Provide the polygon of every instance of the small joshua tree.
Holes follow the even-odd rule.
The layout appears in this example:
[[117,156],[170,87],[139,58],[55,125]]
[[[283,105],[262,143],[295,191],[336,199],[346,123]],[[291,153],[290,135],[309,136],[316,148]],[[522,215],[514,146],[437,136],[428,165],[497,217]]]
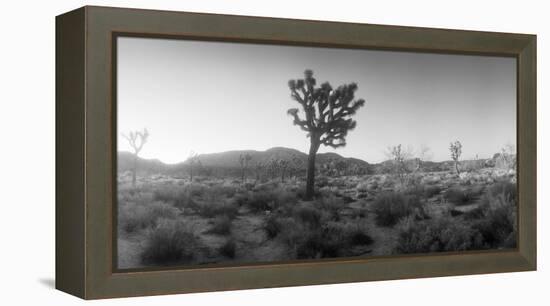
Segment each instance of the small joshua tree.
[[274,179],[278,172],[278,159],[276,158],[270,158],[267,163],[266,166],[266,170],[271,179]]
[[449,149],[451,153],[451,157],[454,162],[455,168],[457,175],[461,174],[460,173],[459,168],[459,159],[462,153],[462,144],[458,140],[454,142],[449,143],[451,144],[450,145]]
[[255,174],[256,178],[256,181],[260,181],[261,179],[262,173],[263,173],[265,168],[265,164],[261,162],[257,162],[255,166],[254,167]]
[[347,160],[340,159],[342,160],[337,160],[334,165],[336,173],[339,176],[344,176],[349,174],[351,166],[351,163]]
[[246,171],[252,158],[252,157],[250,154],[246,153],[244,154],[240,154],[239,157],[239,162],[241,170],[241,179],[243,184],[245,183],[246,177]]
[[302,159],[300,158],[295,154],[293,154],[291,158],[289,173],[289,175],[295,179],[303,172],[304,163]]
[[149,136],[149,133],[147,129],[142,130],[144,131],[131,131],[128,135],[122,134],[122,135],[128,142],[133,151],[133,157],[132,182],[132,186],[135,187],[136,185],[137,167],[138,155],[147,141]]
[[315,170],[315,160],[317,151],[321,145],[329,146],[335,148],[346,146],[346,137],[349,131],[354,129],[356,125],[356,121],[351,118],[366,102],[362,99],[356,100],[354,94],[358,87],[355,83],[340,86],[334,90],[327,81],[319,86],[321,87],[316,87],[316,80],[313,76],[313,70],[305,70],[304,75],[304,79],[290,80],[288,83],[292,98],[300,104],[304,116],[299,116],[300,110],[297,108],[291,108],[286,112],[293,117],[293,123],[305,131],[310,139],[310,145],[308,159],[305,199],[312,199],[314,194]]
[[277,165],[277,169],[278,167],[281,177],[281,182],[284,182],[285,175],[289,170],[290,166],[290,162],[288,160],[280,159],[279,158]]
[[198,172],[198,169],[201,165],[201,163],[199,155],[193,151],[191,151],[187,161],[189,165],[189,170],[190,182],[192,182],[193,181],[194,173]]
[[406,175],[408,170],[407,168],[406,161],[410,156],[410,154],[404,150],[401,144],[396,145],[398,146],[389,147],[389,155],[392,159],[393,163],[394,172],[398,178],[402,185],[406,184],[405,183]]

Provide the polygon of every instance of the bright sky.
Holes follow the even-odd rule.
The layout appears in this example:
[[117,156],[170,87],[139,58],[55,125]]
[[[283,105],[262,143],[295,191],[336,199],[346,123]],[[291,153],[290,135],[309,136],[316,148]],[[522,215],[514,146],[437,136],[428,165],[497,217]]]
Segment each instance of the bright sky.
[[[285,111],[300,106],[291,99],[287,83],[289,79],[302,78],[304,69],[312,69],[318,84],[328,80],[334,87],[345,83],[356,82],[359,88],[355,97],[365,99],[367,104],[356,113],[357,127],[348,134],[346,147],[336,149],[321,147],[320,152],[335,152],[347,157],[356,157],[372,163],[386,160],[385,151],[388,146],[400,144],[418,149],[421,145],[429,146],[434,161],[449,160],[449,141],[460,140],[463,145],[463,158],[490,157],[506,144],[516,145],[516,60],[512,58],[321,48],[143,38],[118,38],[118,134],[148,128],[150,136],[140,155],[147,158],[156,158],[169,163],[184,161],[190,152],[207,153],[246,149],[264,150],[277,146],[294,148],[307,153],[309,142],[305,133],[295,126]],[[126,139],[118,137],[118,150],[129,150]]]

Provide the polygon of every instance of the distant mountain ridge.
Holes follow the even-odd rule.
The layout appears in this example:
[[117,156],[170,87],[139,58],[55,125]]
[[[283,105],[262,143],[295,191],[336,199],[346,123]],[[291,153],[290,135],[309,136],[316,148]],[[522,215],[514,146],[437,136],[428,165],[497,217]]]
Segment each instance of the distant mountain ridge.
[[[294,159],[299,159],[305,166],[307,163],[308,155],[298,150],[284,147],[275,147],[264,151],[248,150],[237,150],[214,153],[199,154],[198,157],[202,166],[210,168],[235,169],[240,168],[239,160],[240,154],[249,154],[251,157],[249,167],[254,167],[257,163],[261,163],[265,164],[273,159],[285,160],[290,162]],[[172,164],[168,164],[156,159],[150,159],[138,158],[137,165],[140,173],[155,174],[175,174],[185,172],[189,165],[188,161]],[[325,164],[332,162],[345,161],[352,166],[359,167],[369,168],[370,164],[360,159],[354,158],[347,158],[335,153],[318,153],[316,157],[316,166],[321,167]],[[132,153],[121,150],[118,154],[117,166],[119,172],[129,171],[133,168],[134,158]]]
[[[241,154],[249,154],[251,158],[249,165],[249,169],[253,168],[259,163],[266,164],[273,159],[285,160],[291,162],[295,159],[300,160],[305,168],[307,164],[308,154],[295,149],[283,147],[275,147],[264,151],[248,150],[237,150],[214,153],[200,154],[198,157],[202,166],[209,169],[223,170],[227,173],[235,172],[240,169],[239,158]],[[344,160],[350,167],[365,169],[367,173],[387,173],[391,171],[392,163],[391,159],[380,163],[371,164],[363,160],[356,158],[348,158],[332,152],[326,153],[318,153],[316,157],[316,167],[321,168],[330,163],[337,163]],[[174,164],[168,164],[156,159],[150,159],[138,158],[137,163],[139,173],[146,174],[184,175],[188,170],[190,166],[188,160]],[[119,173],[132,170],[134,162],[134,157],[132,153],[124,151],[118,152],[117,166]],[[422,166],[426,172],[451,170],[453,167],[453,161],[447,161],[435,162],[431,161],[422,161]],[[499,166],[500,153],[496,153],[493,158],[474,160],[461,160],[461,167],[471,167],[475,164],[480,163],[486,167],[490,167]]]

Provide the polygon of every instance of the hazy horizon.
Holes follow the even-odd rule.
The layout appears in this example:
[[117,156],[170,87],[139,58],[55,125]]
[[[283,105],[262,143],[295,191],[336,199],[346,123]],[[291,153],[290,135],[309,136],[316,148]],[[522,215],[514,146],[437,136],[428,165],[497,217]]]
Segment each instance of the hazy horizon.
[[345,157],[359,158],[370,163],[377,163],[387,159],[385,152],[387,147],[400,144],[418,149],[422,145],[430,147],[433,161],[449,160],[449,143],[459,139],[463,145],[462,159],[489,158],[507,144],[516,145],[516,60],[512,58],[403,52],[303,47],[143,38],[118,38],[118,64],[117,68],[118,151],[131,151],[121,133],[147,128],[151,134],[139,157],[158,159],[166,163],[183,162],[192,150],[199,154],[241,150],[263,151],[275,147],[285,147],[307,152],[309,143],[306,133],[292,124],[292,118],[285,113],[290,108],[299,108],[299,104],[291,99],[287,83],[291,79],[302,78],[304,69],[312,69],[318,84],[328,80],[333,87],[352,82],[359,84],[355,97],[365,99],[366,103],[353,118],[357,121],[357,127],[347,135],[347,147],[336,149],[321,147],[319,153],[333,152]]

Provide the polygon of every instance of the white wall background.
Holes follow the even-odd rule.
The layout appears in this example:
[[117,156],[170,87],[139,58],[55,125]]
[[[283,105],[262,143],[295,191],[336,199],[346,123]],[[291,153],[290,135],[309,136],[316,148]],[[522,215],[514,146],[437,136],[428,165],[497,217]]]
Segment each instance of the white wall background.
[[21,1],[3,1],[0,13],[0,104],[0,135],[2,142],[0,151],[0,305],[72,305],[82,303],[78,299],[53,289],[54,275],[54,79],[54,16],[86,4],[247,15],[371,23],[511,32],[533,33],[538,35],[538,157],[538,192],[539,271],[535,272],[393,281],[274,289],[107,300],[90,302],[95,305],[320,305],[488,305],[548,305],[550,297],[547,291],[550,280],[549,232],[550,212],[547,207],[550,195],[549,159],[550,108],[547,103],[550,96],[549,85],[550,23],[544,1],[457,1],[391,0],[367,1],[338,0],[332,1],[283,0],[257,1],[252,0],[152,1]]

